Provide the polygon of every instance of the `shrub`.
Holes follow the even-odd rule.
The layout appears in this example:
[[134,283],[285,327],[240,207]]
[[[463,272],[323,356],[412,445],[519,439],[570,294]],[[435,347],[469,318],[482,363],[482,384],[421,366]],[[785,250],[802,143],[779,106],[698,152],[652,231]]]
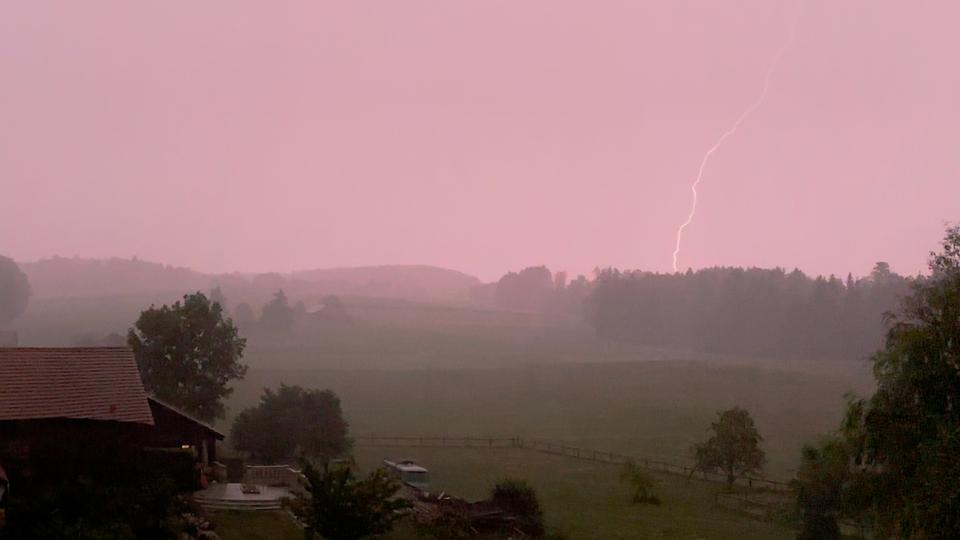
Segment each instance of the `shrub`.
[[491,498],[496,505],[504,511],[517,517],[518,521],[518,528],[527,535],[538,537],[544,536],[545,531],[542,510],[534,488],[524,481],[515,479],[506,479],[497,483],[492,490]]
[[302,520],[328,540],[353,540],[390,531],[395,521],[402,517],[402,511],[411,505],[407,500],[393,497],[400,486],[384,469],[377,469],[363,479],[357,479],[349,466],[336,466],[326,462],[320,470],[307,461],[303,463],[303,473],[306,478],[307,496],[299,495],[290,503],[291,510]]
[[635,462],[629,461],[624,467],[621,473],[621,480],[625,482],[630,486],[632,493],[632,502],[659,505],[660,501],[652,492],[656,482],[650,473]]

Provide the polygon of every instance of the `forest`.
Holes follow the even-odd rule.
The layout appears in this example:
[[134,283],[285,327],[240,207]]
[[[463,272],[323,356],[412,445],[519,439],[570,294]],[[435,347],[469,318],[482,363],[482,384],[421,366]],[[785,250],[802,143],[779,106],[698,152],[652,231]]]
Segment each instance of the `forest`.
[[884,332],[881,317],[898,306],[898,299],[908,292],[912,280],[892,272],[886,263],[877,263],[870,275],[859,279],[850,276],[844,281],[833,276],[812,278],[797,270],[720,267],[670,274],[609,269],[599,272],[593,290],[583,305],[585,315],[600,337],[660,347],[683,348],[714,352],[783,357],[864,359],[881,344]]

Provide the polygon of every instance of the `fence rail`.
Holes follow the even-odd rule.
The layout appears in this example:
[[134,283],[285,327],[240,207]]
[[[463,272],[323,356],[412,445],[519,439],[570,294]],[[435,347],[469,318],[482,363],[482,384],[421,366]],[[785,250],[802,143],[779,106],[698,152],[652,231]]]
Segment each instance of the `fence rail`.
[[522,440],[517,438],[491,438],[469,437],[421,437],[399,436],[358,436],[353,439],[367,447],[429,447],[452,448],[522,448]]
[[[650,470],[683,476],[716,483],[727,483],[725,475],[701,470],[691,466],[632,456],[601,450],[584,448],[548,441],[524,439],[516,437],[507,438],[457,437],[434,437],[382,436],[366,435],[353,438],[359,445],[371,447],[407,447],[501,449],[513,448],[531,450],[543,453],[602,463],[618,465],[634,462]],[[740,477],[735,480],[735,484],[742,487],[785,493],[793,491],[789,483],[770,479],[748,477]]]

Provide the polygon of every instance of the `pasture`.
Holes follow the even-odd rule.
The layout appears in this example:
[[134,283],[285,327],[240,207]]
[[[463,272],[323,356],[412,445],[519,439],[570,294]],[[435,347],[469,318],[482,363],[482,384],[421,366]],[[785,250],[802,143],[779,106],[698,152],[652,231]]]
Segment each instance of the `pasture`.
[[[362,472],[380,465],[382,459],[411,458],[431,469],[431,491],[442,491],[473,500],[486,498],[493,483],[505,478],[518,478],[529,482],[537,491],[548,527],[571,540],[644,539],[787,539],[795,537],[796,531],[779,524],[759,521],[722,507],[716,499],[723,491],[722,486],[669,474],[656,474],[655,494],[662,500],[659,506],[630,503],[629,488],[619,480],[620,467],[518,449],[409,448],[361,447],[355,448],[355,456]],[[256,539],[302,539],[302,532],[283,512],[218,512],[211,515],[223,540]],[[414,540],[422,537],[410,523],[402,523],[386,538],[392,540]]]
[[684,361],[539,365],[478,369],[452,368],[336,370],[332,369],[296,370],[251,368],[245,380],[238,384],[229,405],[231,415],[256,403],[263,388],[284,383],[334,390],[340,397],[352,434],[369,435],[516,437],[546,440],[644,457],[675,461],[688,459],[690,445],[703,440],[716,411],[737,405],[750,409],[763,436],[769,462],[768,473],[775,478],[789,478],[798,461],[801,446],[836,427],[843,411],[843,395],[855,385],[849,380],[749,366],[736,366]]
[[[630,504],[629,490],[619,479],[619,467],[516,449],[396,448],[372,448],[358,447],[355,453],[359,466],[366,469],[377,466],[383,458],[411,458],[431,469],[431,490],[443,491],[470,499],[484,499],[496,481],[507,477],[525,479],[537,490],[548,527],[558,530],[570,539],[727,539],[755,538],[760,539],[786,539],[795,537],[795,531],[778,525],[755,521],[716,505],[715,496],[723,490],[721,486],[671,475],[657,475],[656,495],[662,500],[659,506]],[[405,538],[402,532],[396,537]]]

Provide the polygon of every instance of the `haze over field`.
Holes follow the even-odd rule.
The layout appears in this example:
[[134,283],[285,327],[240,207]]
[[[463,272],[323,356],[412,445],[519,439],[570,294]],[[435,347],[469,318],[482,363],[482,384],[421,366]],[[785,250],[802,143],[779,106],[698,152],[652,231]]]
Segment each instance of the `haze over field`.
[[0,539],[300,539],[316,534],[331,540],[744,538],[839,540],[851,538],[960,539],[960,487],[960,104],[960,3],[953,0],[744,0],[732,2],[657,0],[412,0],[329,2],[13,2],[0,7]]
[[960,72],[954,66],[960,39],[957,2],[742,2],[735,4],[612,1],[600,7],[554,0],[533,2],[433,2],[306,4],[283,9],[227,1],[192,5],[107,2],[53,6],[28,2],[6,3],[0,10],[0,180],[0,251],[24,263],[48,256],[138,257],[208,272],[258,272],[388,264],[425,264],[453,268],[492,281],[508,270],[538,264],[584,274],[599,266],[668,271],[676,228],[688,214],[692,181],[703,153],[758,94],[763,76],[798,13],[795,41],[774,71],[767,100],[714,157],[702,183],[700,211],[686,235],[680,268],[720,265],[799,267],[812,274],[866,275],[879,258],[903,274],[916,274],[960,201],[960,155],[955,150]]

